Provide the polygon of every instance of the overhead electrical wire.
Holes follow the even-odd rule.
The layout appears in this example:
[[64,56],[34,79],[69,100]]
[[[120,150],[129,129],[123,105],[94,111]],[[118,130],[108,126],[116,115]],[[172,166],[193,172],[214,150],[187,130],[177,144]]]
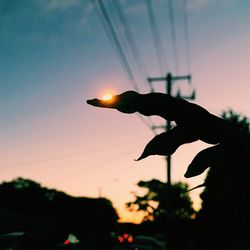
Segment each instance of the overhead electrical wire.
[[148,16],[152,33],[153,40],[156,53],[158,60],[159,67],[161,71],[162,74],[165,74],[167,68],[166,61],[164,58],[164,52],[161,40],[161,36],[157,25],[155,19],[153,10],[151,0],[145,0],[146,2]]
[[138,47],[131,30],[125,14],[123,10],[121,5],[120,0],[112,0],[112,2],[120,22],[123,28],[125,37],[131,51],[131,53],[136,64],[136,66],[142,77],[142,78],[144,82],[148,75],[146,67],[142,59],[141,58],[140,53]]
[[[150,87],[150,91],[153,91],[152,86],[148,85],[147,78],[148,75],[146,67],[142,59],[141,58],[139,50],[136,42],[132,33],[125,14],[123,10],[121,5],[120,0],[112,0],[113,4],[114,7],[124,31],[124,33],[126,40],[129,45],[131,52],[131,53],[136,64],[137,68],[140,73],[143,80],[143,81],[148,88],[148,86]],[[144,124],[150,128],[152,128],[154,125],[150,117],[146,117],[146,119],[140,115],[138,113],[138,116]]]
[[123,151],[127,148],[127,145],[131,145],[131,143],[137,141],[137,142],[143,138],[143,137],[139,136],[135,137],[135,138],[123,141],[122,143],[120,142],[109,143],[109,144],[104,146],[86,149],[86,150],[77,151],[69,153],[61,154],[56,156],[50,157],[46,157],[38,159],[22,161],[13,163],[0,165],[0,168],[4,168],[5,170],[9,170],[13,168],[14,167],[27,167],[47,163],[51,164],[60,161],[64,161],[81,156],[85,155],[98,154],[105,151],[106,152],[110,150],[113,152],[113,148],[116,148],[118,145],[122,152]]
[[131,69],[127,58],[123,50],[123,49],[111,20],[104,4],[102,0],[94,0],[94,1],[99,9],[104,19],[104,22],[101,23],[105,26],[104,27],[105,31],[108,33],[108,37],[112,40],[112,43],[114,43],[120,60],[122,65],[123,65],[126,72],[132,84],[134,89],[137,91],[139,91],[139,89],[135,80]]
[[173,56],[174,65],[175,69],[175,73],[178,74],[179,72],[178,52],[177,49],[177,41],[176,37],[175,22],[174,9],[172,0],[168,0],[169,19],[170,23],[171,35],[172,40]]
[[191,63],[190,50],[190,46],[189,29],[189,22],[188,13],[187,4],[187,0],[182,0],[183,12],[183,16],[184,34],[185,44],[186,58],[187,68],[188,74],[191,74]]
[[[111,41],[115,46],[115,50],[116,50],[121,62],[124,67],[133,86],[134,90],[138,91],[139,93],[139,88],[136,82],[128,60],[124,51],[123,50],[121,43],[118,37],[117,33],[111,20],[104,4],[102,0],[93,0],[96,4],[97,9],[98,13],[104,20],[103,24],[104,28],[108,35]],[[136,114],[139,118],[145,125],[151,129],[152,125],[150,121],[152,120],[148,119],[148,121],[142,116],[137,113]]]
[[[122,44],[122,34],[118,34],[119,27],[117,28],[112,21],[113,21],[104,4],[103,0],[93,0],[98,11],[98,13],[101,17],[103,26],[108,36],[111,41],[123,67],[127,74],[133,86],[134,90],[139,91],[138,83],[135,80],[134,73],[131,67],[130,63],[122,45],[124,45],[124,40]],[[137,44],[136,43],[131,31],[124,12],[121,5],[120,0],[111,0],[113,4],[114,9],[124,32],[123,34],[130,49],[130,51],[138,71],[141,75],[144,80],[146,79],[147,71],[145,65],[141,59]],[[147,13],[152,33],[153,41],[160,70],[162,74],[166,74],[167,64],[166,59],[164,55],[164,51],[161,40],[161,36],[155,19],[153,8],[151,0],[145,0],[146,4]],[[170,29],[172,42],[173,59],[175,74],[179,74],[179,59],[177,47],[177,42],[175,22],[174,6],[172,0],[168,0],[168,5]],[[187,4],[186,0],[183,0],[183,12],[184,34],[187,68],[190,74],[191,71],[191,67],[189,38],[188,21]],[[153,121],[140,116],[139,117],[145,124],[147,126],[152,128]],[[149,86],[151,91],[155,91],[154,90],[152,85],[146,85]]]

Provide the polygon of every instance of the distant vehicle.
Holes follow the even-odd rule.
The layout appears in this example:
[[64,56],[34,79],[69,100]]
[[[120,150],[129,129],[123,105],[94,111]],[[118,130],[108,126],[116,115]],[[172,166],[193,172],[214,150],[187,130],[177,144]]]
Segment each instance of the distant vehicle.
[[15,239],[16,239],[24,234],[24,232],[10,232],[12,233],[8,233],[0,234],[0,250],[4,250],[11,249],[11,246]]
[[134,237],[134,241],[133,242],[130,246],[131,249],[136,250],[159,250],[160,248],[159,244],[157,239],[151,236],[142,235],[138,235]]
[[133,236],[131,234],[125,233],[121,235],[117,235],[117,239],[120,244],[126,245],[131,244],[134,240]]
[[134,235],[126,233],[120,235],[116,235],[117,240],[119,244],[114,247],[113,250],[161,250],[162,248],[161,244],[160,243],[155,237],[144,235]]
[[79,243],[79,239],[73,234],[69,234],[67,238],[63,243],[59,243],[58,245],[51,249],[56,250],[68,250],[72,249],[72,247],[78,243]]
[[[9,250],[13,249],[13,244],[17,244],[15,243],[18,238],[26,234],[24,233],[26,232],[12,232],[10,233],[0,234],[0,250]],[[71,250],[73,246],[77,244],[79,241],[73,234],[69,234],[67,238],[62,242],[56,244],[52,243],[54,244],[48,249],[55,250]]]

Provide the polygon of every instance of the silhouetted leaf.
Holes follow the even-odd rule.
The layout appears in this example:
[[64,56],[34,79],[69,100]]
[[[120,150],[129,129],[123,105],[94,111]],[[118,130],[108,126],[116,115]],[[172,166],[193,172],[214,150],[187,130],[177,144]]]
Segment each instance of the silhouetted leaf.
[[168,156],[174,153],[178,147],[186,143],[189,143],[194,141],[198,139],[192,135],[189,134],[185,129],[180,126],[177,126],[167,132],[165,132],[155,136],[146,146],[142,154],[137,160],[138,161],[149,156],[150,155],[161,155]]

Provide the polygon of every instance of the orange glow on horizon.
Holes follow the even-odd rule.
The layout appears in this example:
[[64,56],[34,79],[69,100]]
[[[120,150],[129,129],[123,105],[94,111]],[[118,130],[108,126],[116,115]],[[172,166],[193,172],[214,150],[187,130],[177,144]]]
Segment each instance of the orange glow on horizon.
[[119,209],[118,209],[120,216],[120,218],[118,220],[119,223],[129,223],[140,224],[143,220],[144,217],[146,213],[142,211],[132,212],[129,211],[122,208],[121,208]]

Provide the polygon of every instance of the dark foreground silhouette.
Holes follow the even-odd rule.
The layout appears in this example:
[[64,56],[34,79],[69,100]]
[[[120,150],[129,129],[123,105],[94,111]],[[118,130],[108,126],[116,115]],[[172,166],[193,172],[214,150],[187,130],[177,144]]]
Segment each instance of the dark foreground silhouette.
[[[81,239],[81,248],[80,244],[74,245],[74,249],[92,249],[84,245],[93,244],[93,239],[97,239],[101,242],[107,238],[106,235],[111,231],[116,230],[118,216],[110,201],[104,198],[73,197],[61,191],[50,189],[43,187],[38,183],[28,179],[18,178],[10,182],[4,182],[0,184],[0,242],[0,249],[7,249],[3,247],[3,237],[6,233],[21,232],[24,233],[15,239],[12,236],[13,242],[11,249],[16,250],[42,250],[69,249],[70,245],[68,246],[63,244],[67,238],[69,234],[73,234],[79,239]],[[10,247],[10,243],[8,243],[8,250]]]
[[[202,207],[195,220],[174,220],[171,226],[171,250],[181,249],[186,250],[241,250],[250,249],[250,242],[248,229],[250,222],[250,170],[249,166],[250,124],[243,119],[243,123],[236,115],[231,114],[231,119],[217,117],[198,105],[160,93],[140,94],[133,91],[127,91],[109,101],[105,101],[97,99],[88,100],[87,103],[96,107],[116,109],[121,112],[129,114],[137,112],[147,116],[152,115],[158,115],[167,120],[175,121],[176,125],[169,131],[156,136],[147,144],[138,160],[142,159],[151,155],[171,155],[183,144],[200,140],[213,145],[198,153],[189,165],[185,177],[191,177],[201,174],[210,166],[208,174],[205,181],[206,187],[201,196],[203,202]],[[111,203],[105,199],[92,199],[81,197],[72,197],[61,192],[44,188],[32,181],[19,178],[11,183],[5,182],[0,185],[1,206],[0,211],[2,233],[19,231],[26,232],[14,241],[11,249],[20,250],[50,250],[54,249],[114,250],[113,246],[117,246],[109,234],[111,230],[117,230],[117,215]],[[54,245],[59,241],[63,243],[65,239],[70,232],[81,238],[79,244],[70,247],[64,245],[59,248]],[[162,196],[163,200],[171,198],[171,204],[179,205],[178,216],[187,213],[183,209],[184,205],[179,203],[181,199],[173,200],[173,196],[169,192]],[[161,225],[164,226],[162,218],[153,224],[147,223],[147,231],[162,232],[158,230]],[[154,181],[153,187],[159,188],[159,183]],[[163,207],[166,213],[170,207]],[[184,202],[189,201],[183,198]],[[142,201],[140,196],[138,201]],[[135,200],[135,205],[139,204]],[[141,206],[145,206],[143,201]]]
[[179,98],[175,98],[163,93],[156,93],[142,94],[132,91],[127,91],[119,95],[114,96],[113,99],[107,101],[96,99],[87,100],[87,103],[96,107],[104,108],[115,109],[123,113],[130,114],[137,112],[146,116],[157,115],[167,120],[176,122],[176,126],[169,131],[156,135],[146,146],[141,155],[137,160],[140,160],[151,155],[161,155],[168,156],[172,154],[182,145],[186,143],[190,143],[200,140],[211,145],[211,146],[199,152],[190,163],[184,176],[188,178],[196,176],[202,173],[209,167],[209,171],[204,184],[206,187],[201,195],[202,201],[202,208],[198,213],[193,225],[186,232],[189,236],[190,242],[186,244],[186,249],[219,250],[241,250],[250,249],[250,242],[248,229],[250,222],[250,201],[249,197],[250,189],[250,158],[249,154],[250,150],[250,134],[249,123],[244,124],[245,132],[238,123],[236,116],[232,116],[230,120],[215,115],[198,105]]
[[151,155],[161,155],[168,156],[174,153],[178,147],[186,143],[190,143],[198,140],[202,140],[206,143],[215,145],[199,152],[194,158],[188,167],[185,177],[192,177],[203,173],[212,163],[219,163],[223,164],[232,161],[233,156],[232,152],[239,154],[246,159],[249,156],[245,153],[248,151],[247,144],[244,137],[238,128],[228,121],[212,114],[202,107],[196,104],[192,103],[180,98],[175,98],[167,94],[159,93],[140,94],[134,91],[127,91],[119,95],[114,96],[111,100],[103,100],[97,99],[87,100],[87,103],[97,107],[115,109],[121,112],[129,114],[137,112],[143,115],[148,116],[157,115],[169,121],[175,121],[176,125],[169,131],[156,135],[146,146],[142,154],[137,160],[140,160]]

